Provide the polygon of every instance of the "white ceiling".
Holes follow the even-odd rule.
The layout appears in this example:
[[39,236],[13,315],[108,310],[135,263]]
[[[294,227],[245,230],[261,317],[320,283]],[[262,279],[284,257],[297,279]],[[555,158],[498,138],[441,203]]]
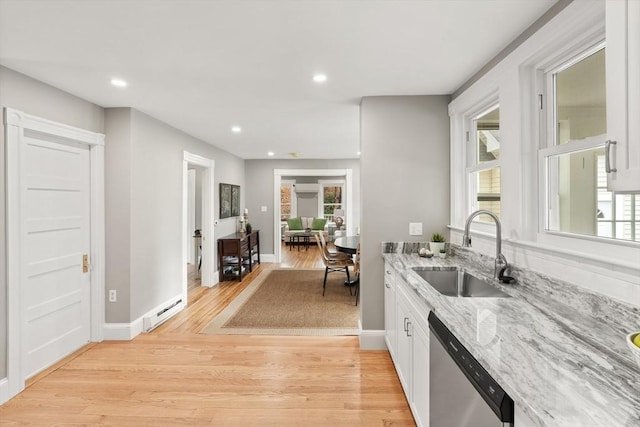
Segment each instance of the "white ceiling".
[[[0,64],[45,82],[104,107],[133,107],[207,142],[246,159],[266,158],[269,150],[276,152],[274,158],[288,158],[290,152],[300,152],[300,158],[357,158],[359,138],[359,103],[362,96],[387,95],[451,94],[552,5],[556,0],[511,0],[319,1],[93,0],[0,0]],[[108,83],[114,76],[128,81],[128,88],[116,89]],[[321,86],[312,82],[312,76],[320,71],[329,77]],[[234,135],[229,128],[234,125],[242,126],[242,132]]]

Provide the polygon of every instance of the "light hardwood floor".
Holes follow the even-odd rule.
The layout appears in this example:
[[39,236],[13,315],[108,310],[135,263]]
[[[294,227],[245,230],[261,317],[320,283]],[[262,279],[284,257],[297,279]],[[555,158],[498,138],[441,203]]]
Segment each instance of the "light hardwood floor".
[[[24,392],[0,408],[0,425],[70,425],[155,426],[200,425],[231,426],[411,426],[415,425],[388,353],[384,351],[361,351],[356,337],[325,337],[205,335],[197,333],[212,319],[262,271],[279,265],[263,264],[242,282],[221,282],[215,288],[190,287],[188,308],[149,334],[142,334],[131,341],[107,342],[92,345],[35,379]],[[283,267],[322,268],[316,247],[299,253],[283,247]]]

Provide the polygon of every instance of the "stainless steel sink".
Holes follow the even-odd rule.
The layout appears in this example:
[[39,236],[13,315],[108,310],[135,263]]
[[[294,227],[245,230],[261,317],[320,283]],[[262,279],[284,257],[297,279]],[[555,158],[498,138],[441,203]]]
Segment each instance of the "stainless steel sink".
[[416,273],[438,292],[443,295],[455,297],[510,297],[508,294],[493,286],[487,282],[472,275],[467,272],[455,268],[438,270],[427,270],[418,267],[413,269]]

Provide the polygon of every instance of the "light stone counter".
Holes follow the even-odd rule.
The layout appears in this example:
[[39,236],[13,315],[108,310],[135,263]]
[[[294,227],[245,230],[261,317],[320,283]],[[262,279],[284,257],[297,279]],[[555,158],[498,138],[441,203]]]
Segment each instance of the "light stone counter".
[[[415,244],[387,243],[383,245],[384,257],[425,303],[425,310],[431,309],[496,380],[532,420],[541,426],[556,427],[600,426],[605,427],[640,427],[640,372],[625,343],[625,335],[640,328],[640,309],[620,303],[570,284],[553,280],[537,273],[514,269],[508,274],[517,278],[516,284],[504,285],[492,280],[493,260],[464,248],[456,248],[456,255],[446,259],[420,257],[416,254],[402,254],[417,250]],[[414,267],[431,267],[435,269],[446,266],[461,267],[475,275],[488,280],[513,297],[509,298],[460,298],[441,295],[410,269]]]

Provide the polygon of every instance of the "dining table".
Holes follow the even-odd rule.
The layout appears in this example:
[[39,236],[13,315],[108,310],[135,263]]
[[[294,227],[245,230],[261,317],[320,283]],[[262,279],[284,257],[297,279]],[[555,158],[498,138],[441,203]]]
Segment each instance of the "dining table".
[[337,250],[351,255],[355,255],[356,254],[360,236],[356,235],[354,236],[346,236],[340,237],[335,239],[334,244]]
[[[351,255],[355,255],[357,251],[359,244],[359,234],[354,236],[346,236],[335,239],[334,245],[338,251],[346,253]],[[359,287],[359,273],[355,279],[345,281],[345,286],[356,286],[356,305],[357,303]]]

